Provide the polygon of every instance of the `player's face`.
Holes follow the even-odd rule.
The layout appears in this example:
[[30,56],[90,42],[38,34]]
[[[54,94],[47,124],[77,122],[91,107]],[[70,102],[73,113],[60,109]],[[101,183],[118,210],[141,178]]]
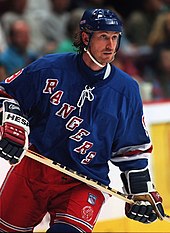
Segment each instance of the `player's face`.
[[93,56],[94,56],[96,60],[102,64],[105,64],[111,62],[113,59],[114,55],[117,45],[119,37],[119,33],[118,32],[102,31],[96,31],[98,32],[94,32],[90,42],[89,48],[88,49]]

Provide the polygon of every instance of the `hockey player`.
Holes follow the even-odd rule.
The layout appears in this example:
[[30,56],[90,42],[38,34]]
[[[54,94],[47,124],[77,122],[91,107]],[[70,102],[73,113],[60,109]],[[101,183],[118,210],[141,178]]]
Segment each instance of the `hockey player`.
[[102,192],[27,157],[23,157],[29,143],[31,149],[55,161],[106,185],[109,184],[108,172],[109,173],[108,160],[121,169],[121,176],[124,186],[124,190],[137,201],[132,205],[126,203],[125,212],[127,217],[143,223],[149,223],[154,221],[158,218],[162,219],[164,215],[162,204],[162,199],[153,186],[148,165],[148,159],[152,150],[151,142],[144,123],[142,103],[137,82],[133,80],[130,76],[114,66],[113,61],[120,44],[122,29],[122,23],[115,13],[106,9],[87,9],[84,13],[80,22],[80,30],[77,34],[74,43],[79,52],[73,53],[46,55],[5,80],[1,85],[2,116],[0,150],[0,156],[9,161],[12,165],[1,188],[0,207],[0,229],[5,232],[32,232],[35,226],[39,224],[47,212],[50,214],[51,219],[49,228],[46,232],[91,232],[96,222],[97,217],[104,202],[106,195]]

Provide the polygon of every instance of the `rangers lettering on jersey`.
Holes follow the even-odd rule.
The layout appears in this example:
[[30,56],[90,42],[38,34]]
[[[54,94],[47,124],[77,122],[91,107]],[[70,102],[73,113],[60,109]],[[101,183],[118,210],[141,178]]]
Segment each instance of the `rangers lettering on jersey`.
[[[59,82],[57,79],[49,79],[49,77],[46,81],[46,84],[43,90],[44,95],[45,94],[51,94],[50,101],[51,104],[55,105],[59,105],[61,102],[62,97],[64,93],[64,92],[60,90],[58,90],[54,93],[53,93]],[[88,151],[93,147],[93,143],[88,141],[84,141],[81,146],[74,148],[74,151],[82,155],[86,155],[86,157],[82,159],[81,163],[84,164],[89,164],[96,155],[96,151]],[[68,118],[73,111],[76,110],[76,107],[71,105],[67,103],[63,103],[61,107],[55,114],[56,115],[61,118],[64,119]],[[79,117],[75,116],[72,116],[67,122],[65,126],[67,130],[72,131],[73,131],[79,127],[83,121],[83,119]],[[70,136],[69,138],[77,142],[79,142],[84,139],[83,138],[88,136],[91,133],[82,127],[78,132]],[[87,155],[85,154],[88,153]]]

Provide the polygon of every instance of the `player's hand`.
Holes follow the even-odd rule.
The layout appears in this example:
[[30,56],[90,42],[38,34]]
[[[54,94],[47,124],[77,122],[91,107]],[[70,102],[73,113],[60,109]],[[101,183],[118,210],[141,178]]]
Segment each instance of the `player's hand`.
[[146,167],[145,169],[137,170],[133,170],[122,173],[121,176],[124,186],[124,191],[128,194],[130,199],[134,200],[134,204],[125,203],[125,213],[128,218],[144,223],[150,223],[156,221],[158,218],[162,220],[164,217],[164,210],[162,204],[162,199],[158,192],[155,189],[151,181],[149,171]]
[[156,221],[157,219],[158,218],[162,220],[164,216],[164,210],[162,204],[162,199],[159,194],[159,193],[155,191],[144,195],[134,195],[133,198],[134,202],[135,200],[135,204],[131,204],[127,203],[125,205],[125,213],[128,218],[144,223],[150,223]]
[[10,101],[4,101],[3,106],[3,111],[2,124],[0,127],[0,157],[4,158],[10,162],[10,164],[15,164],[19,163],[25,152],[28,148],[28,140],[29,128],[27,119],[24,118],[22,114],[19,106],[18,103],[14,102]]

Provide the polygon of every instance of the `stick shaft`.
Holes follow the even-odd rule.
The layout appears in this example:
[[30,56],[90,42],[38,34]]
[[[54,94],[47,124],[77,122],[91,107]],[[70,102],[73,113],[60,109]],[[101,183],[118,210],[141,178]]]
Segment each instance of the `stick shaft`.
[[130,204],[133,204],[134,202],[134,201],[127,198],[127,195],[124,194],[108,186],[106,186],[97,182],[93,180],[88,178],[88,177],[78,173],[77,172],[67,168],[67,167],[53,161],[41,155],[27,149],[26,156],[35,160],[39,162],[57,170],[78,180],[87,184],[97,189],[110,195],[115,196]]
[[[130,199],[128,199],[127,195],[120,192],[108,186],[106,186],[98,182],[88,178],[87,176],[77,173],[77,172],[70,169],[65,166],[64,166],[41,155],[30,150],[27,150],[25,155],[30,158],[35,160],[41,163],[57,170],[78,180],[99,190],[108,194],[116,197],[130,204],[134,204],[135,202],[134,200]],[[166,214],[165,215],[163,219],[169,222],[170,222],[170,216]]]

